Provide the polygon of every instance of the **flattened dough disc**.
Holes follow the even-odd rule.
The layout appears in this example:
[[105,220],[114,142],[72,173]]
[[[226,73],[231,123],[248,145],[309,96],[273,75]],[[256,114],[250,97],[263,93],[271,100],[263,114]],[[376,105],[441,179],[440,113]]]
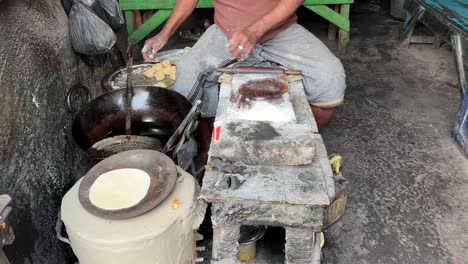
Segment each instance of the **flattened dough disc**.
[[[177,171],[175,163],[167,156],[157,151],[140,149],[122,152],[105,159],[96,165],[84,176],[79,188],[79,199],[82,206],[90,213],[101,218],[112,219],[125,219],[137,216],[145,213],[151,210],[161,203],[171,192],[175,185],[177,176]],[[117,197],[114,201],[108,200],[112,196]],[[118,183],[111,181],[121,181]]]
[[128,208],[134,206],[145,197],[149,189],[151,179],[148,173],[140,169],[128,168],[124,168],[120,169],[114,170],[105,173],[99,176],[90,187],[89,198],[92,204],[100,208],[108,210],[118,210]]

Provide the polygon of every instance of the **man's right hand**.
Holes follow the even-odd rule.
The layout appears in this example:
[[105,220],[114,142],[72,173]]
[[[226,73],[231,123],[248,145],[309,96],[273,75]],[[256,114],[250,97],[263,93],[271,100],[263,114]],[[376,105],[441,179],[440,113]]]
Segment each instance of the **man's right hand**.
[[169,38],[176,30],[188,17],[192,13],[196,6],[199,0],[183,0],[181,1],[175,1],[176,3],[171,15],[165,24],[161,32],[160,32],[155,36],[151,38],[146,40],[142,53],[145,61],[149,62],[153,62],[157,59],[156,54],[167,42]]
[[156,61],[156,53],[167,43],[168,39],[168,37],[167,37],[161,33],[159,33],[153,37],[146,40],[144,46],[142,50],[142,54],[144,58],[145,62],[152,62]]

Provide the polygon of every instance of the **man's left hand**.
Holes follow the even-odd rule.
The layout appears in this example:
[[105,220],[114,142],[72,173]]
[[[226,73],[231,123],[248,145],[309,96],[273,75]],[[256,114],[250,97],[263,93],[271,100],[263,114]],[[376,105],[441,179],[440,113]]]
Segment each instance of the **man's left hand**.
[[240,62],[248,58],[256,44],[259,38],[255,34],[250,32],[247,29],[242,31],[238,31],[232,34],[229,42],[227,45],[228,50],[232,58],[238,59]]

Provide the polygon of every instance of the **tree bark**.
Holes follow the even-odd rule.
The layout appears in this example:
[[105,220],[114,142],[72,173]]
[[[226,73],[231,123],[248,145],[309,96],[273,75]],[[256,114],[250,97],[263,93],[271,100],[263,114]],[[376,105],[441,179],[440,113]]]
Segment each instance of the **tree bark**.
[[79,82],[78,73],[81,69],[83,79],[87,80],[85,84],[91,86],[93,95],[100,94],[100,76],[104,74],[104,69],[88,69],[83,66],[77,67],[77,59],[71,48],[68,33],[68,19],[59,0],[9,0],[0,2],[0,103],[1,107],[0,118],[0,193],[9,193],[13,198],[13,211],[9,218],[17,237],[13,245],[4,247],[7,256],[12,263],[40,263],[55,264],[72,263],[73,258],[69,246],[56,240],[54,228],[63,194],[75,183],[77,178],[83,176],[90,165],[71,137],[71,125],[73,114],[68,112],[65,98],[68,88]]

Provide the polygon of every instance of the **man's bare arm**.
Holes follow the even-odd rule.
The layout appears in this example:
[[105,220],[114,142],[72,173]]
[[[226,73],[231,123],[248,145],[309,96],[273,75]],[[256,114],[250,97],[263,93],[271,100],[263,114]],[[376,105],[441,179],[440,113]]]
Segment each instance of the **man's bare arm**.
[[250,54],[258,40],[268,32],[278,27],[293,15],[297,8],[303,4],[304,0],[281,0],[275,8],[274,8],[260,19],[242,31],[236,32],[232,35],[228,47],[229,51],[232,57],[242,60],[247,58]]
[[188,18],[195,8],[199,0],[177,0],[173,12],[167,21],[162,30],[158,34],[151,38],[145,41],[145,45],[142,51],[145,61],[152,61],[156,59],[154,55],[167,43],[167,41],[182,23]]
[[260,38],[268,32],[276,28],[290,18],[302,4],[303,4],[304,0],[281,0],[275,8],[273,9],[259,20],[246,29],[251,32]]
[[191,15],[195,8],[197,3],[198,3],[198,0],[177,0],[173,12],[167,21],[161,32],[163,34],[168,37],[170,37],[185,20]]

